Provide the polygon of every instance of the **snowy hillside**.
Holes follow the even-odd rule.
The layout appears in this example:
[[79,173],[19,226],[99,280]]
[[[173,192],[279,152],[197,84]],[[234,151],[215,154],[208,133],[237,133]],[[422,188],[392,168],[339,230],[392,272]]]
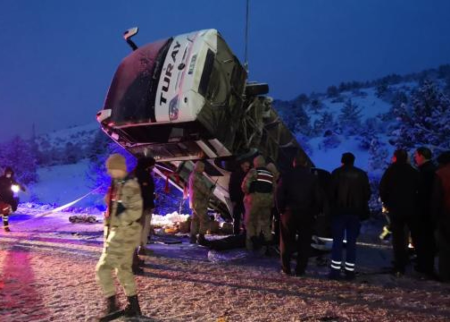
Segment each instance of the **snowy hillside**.
[[[356,165],[366,170],[369,170],[369,150],[360,146],[362,133],[356,130],[354,134],[348,134],[343,131],[339,124],[339,117],[346,103],[350,101],[359,111],[359,130],[363,130],[365,126],[365,122],[373,121],[377,126],[381,126],[383,117],[390,112],[391,106],[388,102],[376,96],[376,91],[373,87],[355,92],[344,92],[340,94],[338,98],[330,98],[323,94],[318,94],[314,95],[314,101],[320,101],[320,107],[315,109],[309,103],[304,110],[309,122],[304,125],[307,130],[297,127],[293,128],[296,131],[298,140],[306,150],[317,167],[330,171],[339,166],[342,153],[347,152],[351,152],[355,154],[356,158]],[[393,153],[394,147],[388,144],[389,135],[386,133],[378,133],[378,138],[387,149],[389,154]],[[284,111],[286,106],[290,106],[285,102],[275,101],[275,107],[279,112],[283,119],[287,118]],[[332,131],[334,139],[330,140],[329,135]],[[325,118],[329,117],[328,124]],[[295,108],[295,105],[290,105]]]
[[97,123],[94,122],[89,124],[81,126],[77,126],[37,136],[35,142],[38,151],[37,156],[38,162],[41,166],[46,165],[54,165],[71,163],[75,163],[90,156],[95,148],[96,138],[102,134]]
[[[392,153],[397,146],[407,147],[411,154],[417,145],[428,145],[437,153],[450,148],[449,138],[450,134],[450,65],[443,65],[437,69],[427,70],[420,73],[403,76],[391,75],[375,81],[363,83],[351,82],[329,87],[326,93],[302,94],[290,101],[274,100],[273,106],[288,127],[311,158],[317,167],[330,171],[339,166],[342,153],[351,152],[355,154],[357,166],[367,171],[375,184],[390,161]],[[37,136],[28,141],[18,137],[9,142],[0,144],[0,166],[13,166],[16,170],[18,179],[23,183],[30,186],[29,191],[21,196],[21,200],[61,205],[79,198],[107,181],[104,169],[104,162],[109,153],[117,152],[119,148],[102,133],[96,122]],[[97,194],[84,199],[76,207],[102,206],[101,195]],[[183,204],[180,196],[168,196],[168,203]],[[127,162],[132,165],[132,156]],[[163,190],[163,181],[158,187]]]
[[58,148],[62,149],[66,147],[70,143],[77,147],[79,149],[87,149],[92,142],[99,129],[98,123],[94,122],[88,124],[80,126],[76,126],[66,129],[52,132],[40,135],[35,139],[41,151],[49,150],[53,148]]
[[363,83],[354,82],[343,83],[338,87],[331,85],[325,93],[302,94],[290,101],[275,100],[273,105],[289,129],[296,134],[297,139],[307,152],[317,167],[331,171],[340,165],[341,153],[352,152],[356,157],[356,165],[374,175],[379,176],[389,163],[393,151],[399,147],[406,148],[411,154],[417,146],[428,146],[434,151],[436,156],[443,151],[450,149],[447,138],[450,134],[450,100],[450,65],[445,65],[436,70],[427,70],[420,73],[405,76],[391,75],[375,81]]
[[[89,170],[89,164],[87,160],[83,160],[75,164],[61,165],[44,167],[38,169],[39,182],[30,186],[27,192],[21,193],[20,197],[22,202],[31,201],[59,206],[66,204],[84,196],[93,190],[92,183],[88,178],[87,174]],[[100,207],[103,203],[103,196],[99,194],[93,193],[77,203],[74,207],[81,208],[96,206]]]

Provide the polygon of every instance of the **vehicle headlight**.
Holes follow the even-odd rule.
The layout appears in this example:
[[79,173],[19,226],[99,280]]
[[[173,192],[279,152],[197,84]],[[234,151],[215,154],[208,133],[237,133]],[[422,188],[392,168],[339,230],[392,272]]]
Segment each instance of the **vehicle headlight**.
[[178,96],[172,99],[169,104],[169,118],[171,121],[179,119],[178,118],[179,111],[178,102],[179,104]]
[[12,184],[11,189],[14,193],[18,193],[20,191],[20,187],[17,185],[13,185]]

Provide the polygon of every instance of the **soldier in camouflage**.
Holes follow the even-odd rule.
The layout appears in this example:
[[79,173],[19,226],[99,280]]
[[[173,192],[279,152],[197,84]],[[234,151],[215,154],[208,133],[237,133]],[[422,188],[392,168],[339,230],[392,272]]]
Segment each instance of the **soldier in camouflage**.
[[258,156],[253,160],[254,168],[249,171],[242,184],[242,189],[245,194],[244,202],[246,211],[245,217],[246,235],[246,247],[248,251],[258,250],[261,245],[259,238],[261,232],[264,238],[264,244],[269,244],[271,240],[271,226],[270,222],[272,209],[274,204],[273,194],[275,182],[275,178],[271,171],[266,168],[265,160],[263,156]]
[[[124,157],[119,154],[113,154],[107,159],[106,166],[109,174],[113,180],[107,194],[106,199],[108,208],[105,214],[105,236],[103,252],[96,267],[96,276],[103,294],[107,300],[105,313],[100,319],[100,321],[107,321],[121,314],[128,316],[141,316],[137,295],[136,285],[132,269],[133,252],[139,244],[142,227],[139,221],[142,214],[143,203],[138,182],[127,173],[126,163]],[[114,280],[112,276],[113,269],[115,270],[119,282],[123,288],[128,300],[128,304],[123,312],[119,309],[116,303],[116,293]]]
[[[190,231],[191,243],[197,243],[201,245],[206,243],[205,235],[208,228],[209,220],[207,210],[210,194],[210,190],[208,187],[207,180],[203,175],[205,164],[201,161],[197,161],[195,165],[194,169],[189,178],[189,185],[190,207],[192,210],[192,215]],[[198,239],[196,238],[198,233]]]

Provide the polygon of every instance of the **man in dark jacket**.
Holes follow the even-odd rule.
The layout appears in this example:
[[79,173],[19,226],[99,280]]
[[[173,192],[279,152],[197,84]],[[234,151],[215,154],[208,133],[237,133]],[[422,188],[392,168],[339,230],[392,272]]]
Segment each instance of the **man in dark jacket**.
[[437,158],[440,165],[439,169],[436,173],[436,178],[432,195],[432,214],[437,228],[436,232],[438,252],[438,270],[441,281],[446,282],[450,282],[450,150],[442,154]]
[[23,192],[25,189],[20,185],[17,182],[14,178],[14,172],[10,166],[5,169],[4,175],[0,177],[0,213],[3,218],[3,227],[6,232],[10,232],[9,223],[9,215],[17,210],[18,204],[18,199],[14,197],[15,188],[17,193],[20,188]]
[[344,153],[341,158],[342,166],[334,170],[332,174],[330,193],[332,212],[332,233],[333,239],[331,269],[329,276],[330,279],[339,279],[342,262],[342,249],[344,234],[347,240],[345,265],[344,266],[346,279],[351,280],[355,278],[356,242],[360,229],[360,221],[367,218],[369,214],[368,203],[371,194],[369,181],[366,173],[362,170],[354,166],[355,156],[351,153]]
[[[317,177],[312,173],[308,167],[308,161],[304,155],[299,155],[294,158],[293,165],[294,168],[281,177],[279,182],[276,194],[277,207],[281,218],[280,233],[280,250],[282,270],[284,274],[290,275],[291,271],[290,262],[292,253],[296,247],[298,253],[295,273],[298,277],[304,275],[310,253],[311,241],[315,219],[319,212],[321,207],[321,193]],[[298,238],[297,243],[294,241],[298,232]]]
[[137,179],[141,189],[141,194],[143,202],[143,213],[140,222],[142,226],[142,230],[140,244],[134,255],[133,262],[133,271],[136,275],[143,272],[141,266],[144,264],[144,260],[140,259],[138,255],[146,255],[146,247],[151,230],[151,221],[153,212],[155,208],[154,200],[155,198],[155,185],[151,173],[155,165],[155,159],[151,157],[145,157],[138,159],[136,167],[133,172],[134,177]]
[[408,162],[408,155],[406,150],[400,149],[394,151],[393,162],[385,172],[382,177],[380,184],[380,198],[390,215],[391,221],[392,239],[394,255],[394,275],[401,276],[405,273],[405,268],[408,261],[408,255],[407,251],[408,243],[408,237],[406,234],[406,228],[409,228],[413,240],[413,244],[416,244],[417,238],[417,203],[419,184],[419,173]]
[[229,184],[229,191],[230,199],[233,205],[233,231],[234,235],[239,235],[241,230],[241,226],[242,218],[245,212],[244,201],[243,203],[244,194],[241,188],[242,183],[244,179],[250,168],[250,162],[245,160],[241,162],[239,167],[231,174]]
[[415,151],[414,158],[419,170],[418,205],[418,219],[417,240],[415,245],[418,263],[416,267],[417,271],[431,277],[434,275],[434,259],[436,251],[436,247],[434,237],[434,232],[435,228],[433,224],[430,208],[431,202],[431,197],[435,175],[436,168],[431,160],[432,156],[430,149],[424,147],[420,147]]

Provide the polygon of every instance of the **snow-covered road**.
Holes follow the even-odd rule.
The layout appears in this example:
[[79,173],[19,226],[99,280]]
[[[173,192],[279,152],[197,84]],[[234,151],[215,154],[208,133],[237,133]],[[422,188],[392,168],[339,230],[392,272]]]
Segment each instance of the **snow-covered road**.
[[[365,272],[353,283],[329,281],[325,278],[327,269],[316,265],[313,259],[307,273],[309,277],[299,278],[280,275],[277,258],[256,258],[218,264],[207,261],[207,249],[184,244],[167,245],[153,244],[149,246],[155,253],[148,257],[144,276],[137,277],[141,307],[148,321],[450,321],[450,286],[434,282],[422,281],[409,277],[396,279],[386,274],[373,274],[388,258],[389,249],[360,246],[360,271]],[[7,234],[2,231],[0,235],[0,321],[87,321],[101,311],[102,298],[94,277],[94,268],[101,251],[101,224],[70,224],[66,213],[51,214],[34,220],[40,213],[29,210],[26,216],[17,216],[11,220],[12,232]],[[120,301],[125,304],[125,299],[121,293]]]

